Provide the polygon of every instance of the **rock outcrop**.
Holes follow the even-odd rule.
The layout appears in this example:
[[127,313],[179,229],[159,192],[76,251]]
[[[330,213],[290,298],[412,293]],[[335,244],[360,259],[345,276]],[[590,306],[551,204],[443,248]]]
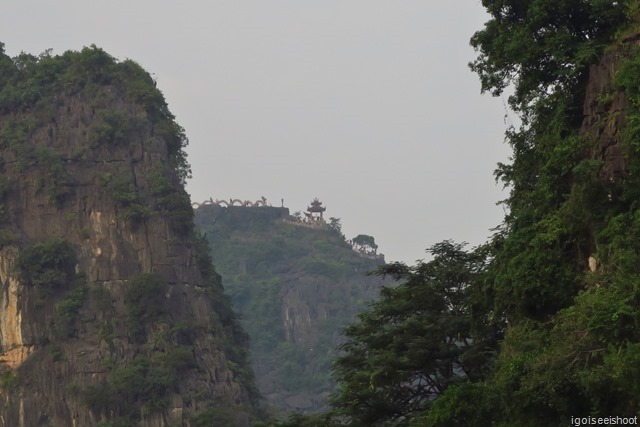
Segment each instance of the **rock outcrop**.
[[0,48],[0,61],[6,79],[0,81],[1,224],[0,229],[0,426],[155,426],[248,425],[253,400],[251,372],[243,363],[247,339],[235,319],[207,253],[193,231],[192,208],[181,183],[188,170],[183,151],[186,140],[149,75],[131,61],[118,62],[95,46],[57,57],[24,55],[11,63]]
[[626,128],[626,119],[624,113],[626,106],[626,100],[623,91],[616,89],[614,83],[614,76],[618,67],[619,55],[615,53],[606,54],[599,64],[591,66],[589,82],[585,97],[582,133],[592,138],[597,142],[594,152],[594,159],[604,161],[599,178],[609,181],[625,177],[627,170],[627,162],[617,130]]
[[634,34],[623,39],[618,47],[604,54],[598,64],[594,64],[590,68],[583,109],[584,120],[582,124],[581,133],[595,141],[593,158],[603,162],[599,175],[601,179],[610,182],[618,181],[625,178],[629,171],[629,159],[622,140],[622,133],[628,127],[627,112],[629,105],[625,92],[616,78],[621,63],[630,56],[632,52],[640,46],[640,34]]

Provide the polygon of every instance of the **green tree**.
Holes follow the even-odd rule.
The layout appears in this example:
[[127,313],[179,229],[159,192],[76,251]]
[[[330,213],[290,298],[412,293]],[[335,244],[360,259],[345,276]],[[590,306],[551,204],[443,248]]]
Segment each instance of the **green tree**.
[[[349,425],[422,426],[566,426],[570,417],[614,413],[631,417],[640,413],[638,370],[640,354],[638,279],[640,275],[640,183],[638,138],[640,134],[639,50],[628,41],[638,34],[639,3],[629,0],[482,0],[491,19],[470,39],[479,56],[469,65],[480,77],[483,90],[498,96],[512,84],[514,91],[508,102],[521,118],[522,127],[508,129],[506,137],[513,150],[512,163],[499,165],[495,176],[511,190],[504,204],[508,212],[491,243],[479,251],[468,253],[450,243],[433,246],[434,260],[411,268],[398,264],[386,267],[386,273],[406,282],[382,292],[381,299],[345,331],[349,339],[334,367],[340,387],[333,400],[334,414]],[[599,174],[603,165],[593,141],[582,132],[584,103],[589,70],[615,42],[618,61],[616,97],[624,90],[628,106],[623,113],[629,129],[617,129],[629,166],[625,179],[604,181]],[[598,271],[587,271],[587,259],[593,255],[599,260]]]
[[124,300],[128,313],[128,321],[131,335],[136,341],[141,343],[145,341],[145,326],[162,317],[167,311],[165,296],[168,286],[165,280],[159,275],[155,273],[138,273],[130,278],[128,282]]
[[[165,141],[170,160],[170,166],[175,170],[182,185],[191,177],[191,171],[185,151],[188,141],[183,128],[175,122],[175,118],[170,112],[162,94],[156,87],[153,79],[145,70],[132,60],[118,61],[102,49],[92,45],[79,51],[68,51],[61,55],[52,56],[49,49],[38,56],[22,53],[14,58],[8,57],[4,50],[4,44],[0,43],[0,113],[12,113],[29,111],[39,127],[48,119],[45,107],[49,102],[54,103],[55,94],[75,95],[84,90],[90,96],[95,98],[92,102],[97,101],[106,87],[124,95],[131,101],[143,106],[146,110],[149,118],[153,121],[156,134]],[[104,121],[88,135],[93,143],[100,142],[125,143],[132,138],[132,133],[136,128],[136,123],[118,111],[103,111],[98,113]],[[22,152],[29,151],[30,147],[21,147]]]
[[343,353],[334,363],[334,375],[340,385],[332,400],[332,404],[339,416],[347,418],[352,425],[380,426],[384,425],[403,426],[415,415],[427,411],[433,399],[452,385],[481,376],[484,362],[477,350],[482,344],[482,340],[472,335],[471,318],[472,299],[471,286],[483,276],[487,255],[486,250],[464,251],[462,245],[446,241],[429,248],[434,260],[411,267],[398,263],[383,266],[377,273],[403,282],[395,287],[382,289],[380,299],[372,305],[368,311],[358,316],[356,322],[344,329],[348,341],[340,347]]
[[595,250],[594,231],[608,208],[606,204],[607,184],[596,179],[601,163],[592,157],[593,145],[581,132],[584,99],[589,67],[596,62],[608,44],[627,24],[634,2],[628,1],[598,0],[591,1],[573,0],[554,1],[548,0],[484,0],[483,4],[491,17],[483,29],[475,33],[471,40],[478,53],[477,59],[470,64],[482,81],[482,90],[498,95],[512,83],[516,91],[510,99],[511,107],[518,112],[522,121],[521,128],[507,130],[507,140],[514,150],[511,164],[499,164],[496,175],[511,192],[505,203],[508,212],[495,243],[500,246],[496,254],[493,283],[489,293],[495,310],[512,322],[525,318],[546,321],[559,310],[570,305],[582,286],[583,261]]
[[352,240],[353,243],[358,246],[367,249],[377,249],[378,247],[373,236],[361,234],[360,234],[355,237]]
[[482,3],[491,17],[483,29],[475,33],[470,43],[478,52],[478,58],[470,64],[472,70],[478,73],[482,84],[482,90],[498,95],[512,83],[516,91],[510,100],[511,107],[527,115],[526,109],[533,102],[551,93],[559,91],[569,91],[579,97],[578,85],[584,84],[589,65],[594,62],[615,33],[624,22],[629,8],[635,3],[630,0],[621,1],[613,0],[483,0]]
[[[606,182],[598,177],[603,163],[593,154],[597,147],[582,132],[583,106],[589,69],[614,40],[620,41],[629,24],[637,23],[637,2],[625,1],[482,1],[492,18],[470,41],[480,54],[470,67],[480,75],[483,90],[498,94],[512,83],[516,90],[509,103],[521,115],[522,127],[507,131],[507,140],[514,150],[511,164],[500,164],[496,176],[511,190],[505,204],[509,211],[493,242],[496,255],[488,269],[487,280],[474,286],[484,298],[479,311],[504,320],[504,339],[496,349],[496,357],[490,377],[450,387],[435,399],[428,413],[414,420],[414,426],[482,425],[565,426],[570,416],[611,413],[632,415],[638,413],[637,383],[618,373],[635,371],[639,338],[630,324],[638,319],[637,292],[631,290],[632,277],[637,278],[640,249],[636,225],[638,184],[633,173],[624,180]],[[586,273],[586,259],[594,253],[605,265],[595,274]],[[638,83],[637,72],[618,79],[627,92]],[[636,104],[626,111],[631,123],[638,114]],[[628,138],[628,130],[618,129],[621,142]],[[622,61],[619,74],[624,74],[628,61]],[[635,156],[631,145],[625,154]]]
[[16,266],[22,281],[28,284],[52,290],[64,287],[70,284],[76,276],[75,267],[77,259],[75,248],[68,241],[61,239],[49,239],[51,240],[36,244],[24,250],[17,259]]

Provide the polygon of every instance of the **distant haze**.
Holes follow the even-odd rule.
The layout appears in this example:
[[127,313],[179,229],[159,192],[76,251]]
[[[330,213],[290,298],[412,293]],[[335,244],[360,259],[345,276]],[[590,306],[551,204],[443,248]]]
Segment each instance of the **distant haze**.
[[241,198],[255,201],[263,196],[276,207],[283,203],[293,211],[303,210],[315,196],[325,203],[327,216],[340,217],[347,237],[363,234],[373,235],[388,261],[401,260],[410,263],[425,257],[424,249],[445,238],[481,244],[505,214],[495,202],[506,197],[492,177],[496,163],[509,157],[502,138],[506,126],[504,100],[481,95],[479,82],[466,66],[475,56],[467,40],[487,20],[479,1],[298,1],[112,1],[108,2],[8,0],[0,16],[0,39],[12,57],[22,51],[37,54],[51,47],[54,54],[95,44],[119,59],[132,58],[152,74],[191,141],[188,151],[194,177],[187,188],[193,200]]

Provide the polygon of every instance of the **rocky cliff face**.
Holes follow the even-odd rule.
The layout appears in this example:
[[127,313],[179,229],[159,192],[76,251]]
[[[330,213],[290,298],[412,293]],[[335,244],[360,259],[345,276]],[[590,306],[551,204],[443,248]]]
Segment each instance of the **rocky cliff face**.
[[284,411],[314,412],[326,406],[325,396],[334,389],[329,376],[336,345],[342,342],[341,329],[353,321],[355,315],[366,307],[366,303],[376,298],[382,282],[381,278],[364,275],[380,266],[385,261],[354,252],[339,231],[326,227],[311,227],[287,221],[290,212],[285,208],[259,207],[225,207],[206,205],[196,209],[195,223],[207,236],[211,246],[214,263],[219,270],[236,307],[241,313],[245,327],[251,338],[251,358],[256,376],[256,382],[267,403]]
[[118,63],[97,47],[57,57],[23,57],[13,61],[4,56],[0,45],[0,67],[8,78],[0,82],[1,223],[0,234],[0,362],[0,426],[163,426],[216,425],[247,425],[252,400],[250,371],[242,364],[246,340],[222,292],[220,282],[192,229],[192,211],[180,181],[188,171],[182,149],[186,141],[147,73],[131,62]]
[[640,44],[640,34],[635,32],[622,39],[617,47],[610,49],[608,53],[604,54],[598,64],[592,65],[589,71],[589,77],[583,109],[584,118],[580,132],[596,141],[593,158],[602,161],[603,165],[600,171],[600,178],[610,182],[618,181],[627,177],[629,170],[629,154],[624,146],[623,135],[628,126],[627,112],[630,107],[625,91],[625,82],[617,75],[620,70],[621,64],[635,55]]
[[626,107],[624,92],[615,88],[614,81],[614,76],[618,68],[619,54],[615,53],[606,54],[599,64],[591,66],[589,82],[585,98],[584,109],[584,118],[582,128],[582,133],[591,137],[596,141],[596,147],[594,151],[594,159],[603,160],[604,164],[599,176],[606,181],[621,178],[626,174],[626,160],[621,143],[618,137],[618,130],[626,127],[626,120],[623,113]]

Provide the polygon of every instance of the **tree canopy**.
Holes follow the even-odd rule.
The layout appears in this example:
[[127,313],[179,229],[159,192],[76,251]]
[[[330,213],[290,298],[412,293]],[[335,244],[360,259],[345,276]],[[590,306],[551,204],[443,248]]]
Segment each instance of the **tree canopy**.
[[[640,410],[640,172],[640,49],[635,42],[640,35],[640,3],[629,0],[482,0],[491,19],[470,40],[479,55],[469,66],[479,75],[483,90],[497,96],[512,86],[510,105],[523,121],[521,127],[507,129],[506,139],[514,151],[510,163],[499,164],[495,176],[511,191],[503,203],[508,212],[492,239],[480,250],[467,252],[448,241],[431,247],[434,260],[411,267],[395,263],[381,270],[403,282],[382,292],[379,301],[345,330],[348,339],[333,369],[341,387],[333,400],[333,420],[337,425],[437,427],[458,426],[568,426],[571,416],[638,416]],[[590,94],[597,104],[593,136],[584,130],[584,108],[590,69],[607,54],[613,80],[596,82],[601,93]],[[609,131],[607,144],[619,144],[627,166],[623,178],[602,179],[606,148],[598,138]]]
[[523,113],[537,99],[561,90],[576,91],[579,85],[584,83],[588,66],[594,62],[615,33],[625,21],[628,12],[634,3],[630,0],[623,1],[611,0],[483,0],[482,3],[491,17],[483,29],[475,33],[471,39],[471,45],[478,51],[478,57],[469,65],[480,77],[482,90],[497,95],[510,85],[514,85],[515,92],[510,101],[511,107]]
[[[135,62],[129,59],[120,61],[94,45],[84,48],[80,51],[68,51],[60,55],[51,55],[50,49],[37,56],[23,52],[11,59],[4,51],[4,44],[0,43],[0,114],[16,113],[30,111],[35,117],[37,126],[48,117],[45,106],[56,102],[51,99],[57,94],[76,95],[82,92],[97,97],[100,89],[108,86],[118,91],[132,101],[144,107],[148,116],[166,140],[170,159],[183,185],[192,175],[186,152],[188,141],[183,128],[177,124],[160,90],[157,89],[151,76]],[[104,138],[111,141],[115,138]]]
[[485,251],[464,252],[462,245],[446,241],[433,246],[429,251],[434,257],[432,261],[409,267],[401,263],[388,264],[375,273],[391,277],[401,282],[398,286],[382,288],[380,300],[371,305],[368,311],[358,316],[356,321],[344,330],[348,341],[341,346],[342,355],[338,357],[334,365],[334,375],[341,385],[331,402],[339,415],[347,418],[352,425],[407,425],[412,416],[428,409],[434,398],[453,384],[482,375],[482,357],[476,352],[481,343],[472,339],[471,326],[472,295],[470,286],[482,276],[486,260]]
[[360,234],[355,237],[352,240],[353,243],[361,247],[363,247],[371,249],[377,249],[378,247],[373,236],[361,234]]

